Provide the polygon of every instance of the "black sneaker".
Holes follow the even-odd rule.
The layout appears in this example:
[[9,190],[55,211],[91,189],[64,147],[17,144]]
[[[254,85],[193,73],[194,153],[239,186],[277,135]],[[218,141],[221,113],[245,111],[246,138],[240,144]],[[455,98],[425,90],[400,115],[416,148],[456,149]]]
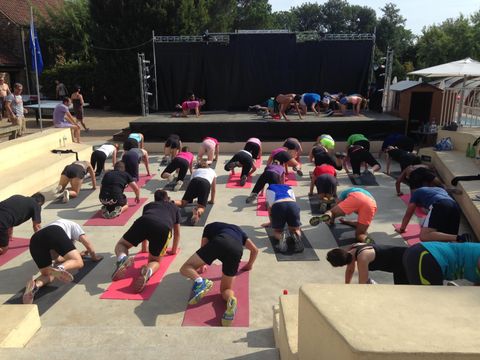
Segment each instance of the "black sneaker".
[[256,200],[257,196],[257,194],[253,193],[251,195],[247,197],[245,201],[246,201],[247,204],[249,204]]
[[304,245],[300,236],[297,233],[291,234],[294,241],[294,247],[293,251],[296,253],[299,253],[304,251]]
[[299,169],[296,171],[296,172],[298,176],[303,177],[303,171]]
[[245,175],[243,175],[240,180],[240,186],[244,186],[247,180],[247,176]]
[[474,241],[472,235],[468,233],[463,233],[465,234],[458,235],[457,238],[457,242],[462,243],[468,242],[472,242]]

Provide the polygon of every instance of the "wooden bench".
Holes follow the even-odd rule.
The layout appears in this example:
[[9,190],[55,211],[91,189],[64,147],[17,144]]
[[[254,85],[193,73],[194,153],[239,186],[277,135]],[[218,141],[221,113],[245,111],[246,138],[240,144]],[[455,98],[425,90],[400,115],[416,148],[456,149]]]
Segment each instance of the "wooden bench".
[[8,126],[4,126],[0,127],[0,136],[8,136],[10,141],[16,138],[17,136],[17,132],[19,131],[20,127],[19,125],[6,125]]

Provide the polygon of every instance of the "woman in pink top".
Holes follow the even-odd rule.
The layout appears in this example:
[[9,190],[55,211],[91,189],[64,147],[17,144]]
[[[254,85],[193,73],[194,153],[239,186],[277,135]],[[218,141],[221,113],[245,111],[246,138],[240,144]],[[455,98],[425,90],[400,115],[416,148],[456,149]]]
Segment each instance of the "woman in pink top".
[[244,149],[252,154],[253,159],[260,159],[262,155],[262,144],[259,138],[249,138],[246,143],[244,147]]
[[271,154],[267,162],[267,166],[273,163],[277,163],[285,166],[285,173],[288,174],[288,166],[292,167],[294,171],[296,171],[299,176],[303,176],[303,172],[301,170],[301,164],[295,159],[298,154],[298,150],[292,149],[288,149],[285,147],[279,147],[281,148],[274,149]]
[[207,154],[207,164],[211,165],[212,161],[216,161],[218,160],[219,150],[219,143],[217,139],[211,137],[207,137],[203,139],[203,140],[199,150],[197,159],[198,163],[200,163],[202,159],[204,154]]
[[184,179],[186,175],[188,170],[190,170],[190,175],[192,172],[194,154],[190,152],[188,147],[184,146],[174,159],[172,160],[164,170],[161,175],[162,179],[168,179],[171,184],[174,181],[175,173],[179,173],[174,187],[174,191],[178,191],[182,187]]
[[183,114],[184,117],[188,117],[189,114],[191,110],[195,110],[195,114],[197,118],[200,116],[200,107],[204,105],[207,102],[203,99],[198,99],[200,100],[188,100],[183,102],[181,106],[182,106],[182,110]]

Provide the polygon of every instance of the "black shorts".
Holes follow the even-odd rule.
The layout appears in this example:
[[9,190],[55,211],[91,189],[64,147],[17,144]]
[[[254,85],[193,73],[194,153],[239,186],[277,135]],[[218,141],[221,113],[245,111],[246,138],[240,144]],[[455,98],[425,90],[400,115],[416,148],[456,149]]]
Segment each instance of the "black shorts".
[[213,239],[208,241],[206,245],[200,248],[196,253],[206,264],[211,265],[213,261],[217,259],[222,262],[222,273],[227,276],[234,276],[237,274],[239,265],[243,254],[243,245],[237,240],[225,234],[220,234]]
[[162,173],[167,173],[171,174],[177,170],[178,169],[184,169],[188,170],[189,166],[189,164],[188,160],[183,158],[177,157],[175,157],[167,166]]
[[412,152],[414,148],[415,144],[415,143],[414,139],[404,136],[402,136],[395,140],[393,145],[399,148],[408,152]]
[[202,206],[206,207],[208,201],[208,197],[210,193],[211,183],[210,185],[209,181],[203,178],[195,177],[189,183],[186,191],[182,199],[190,203],[197,197],[197,203]]
[[417,243],[406,250],[403,256],[403,263],[408,280],[410,285],[443,285],[443,273],[441,268],[435,259],[421,243]]
[[439,232],[447,233],[448,234],[457,235],[458,233],[460,221],[460,210],[458,204],[453,200],[444,199],[433,204],[426,217],[422,226],[435,229]]
[[113,211],[117,206],[121,206],[122,207],[126,205],[127,205],[127,197],[123,194],[104,194],[100,193],[99,199],[102,205],[104,205],[109,212]]
[[335,196],[336,194],[337,185],[337,181],[336,177],[335,177],[330,174],[322,174],[316,178],[315,184],[318,193],[330,194]]
[[368,151],[370,151],[370,142],[367,140],[360,140],[353,143],[353,145],[357,145],[361,146],[367,150]]
[[170,238],[171,238],[171,230],[164,224],[159,222],[155,219],[144,216],[139,217],[122,237],[133,246],[137,246],[145,240],[149,240],[149,253],[153,256],[157,257],[164,254]]
[[291,139],[287,139],[284,143],[283,146],[290,150],[295,150],[300,151],[301,148],[299,143],[298,142]]
[[411,190],[414,190],[424,186],[430,183],[435,179],[436,175],[434,171],[430,169],[422,167],[421,167],[412,171],[409,176],[408,181],[409,186]]
[[[252,167],[254,163],[253,156],[251,156],[245,152],[243,151],[239,151],[241,152],[236,153],[229,162],[238,162],[244,167]],[[225,170],[228,171],[228,169]]]
[[172,136],[167,139],[165,143],[165,147],[173,149],[180,149],[180,139],[177,135],[176,137]]
[[300,216],[300,209],[296,202],[292,201],[283,201],[281,202],[274,203],[271,209],[271,225],[273,229],[283,229],[286,223],[290,227],[301,227]]
[[244,147],[244,149],[252,154],[253,159],[257,159],[260,153],[260,145],[256,143],[251,142],[247,142]]
[[9,243],[9,241],[8,228],[6,228],[0,227],[0,247],[7,247]]
[[63,170],[61,174],[62,175],[66,176],[67,178],[71,179],[75,178],[82,179],[85,177],[86,173],[85,169],[80,165],[74,164],[70,164],[72,165],[67,165]]
[[273,160],[277,161],[281,164],[284,164],[288,162],[292,159],[292,155],[286,151],[281,151],[273,156]]
[[50,266],[52,262],[50,250],[54,250],[58,255],[63,256],[69,252],[76,249],[72,241],[60,226],[52,225],[41,229],[32,236],[29,245],[30,252],[33,259],[39,269],[45,268]]

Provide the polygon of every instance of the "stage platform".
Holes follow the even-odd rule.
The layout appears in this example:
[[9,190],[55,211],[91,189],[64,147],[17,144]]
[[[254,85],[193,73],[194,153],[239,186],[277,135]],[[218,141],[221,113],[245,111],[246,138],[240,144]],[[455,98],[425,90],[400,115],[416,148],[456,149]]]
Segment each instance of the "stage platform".
[[183,142],[199,142],[204,136],[212,136],[223,142],[241,142],[253,136],[257,137],[264,141],[281,141],[288,137],[295,137],[302,141],[314,141],[315,137],[323,133],[328,133],[338,141],[345,141],[350,134],[357,133],[362,133],[372,140],[381,140],[388,134],[395,132],[405,133],[406,121],[388,114],[381,114],[374,112],[366,112],[358,116],[334,116],[328,117],[309,114],[300,121],[296,115],[289,115],[289,121],[281,120],[265,119],[252,113],[214,112],[210,113],[203,113],[199,119],[192,116],[187,118],[179,117],[171,117],[171,113],[156,113],[130,122],[130,132],[139,132],[144,134],[146,142],[163,142],[171,134],[178,134]]

